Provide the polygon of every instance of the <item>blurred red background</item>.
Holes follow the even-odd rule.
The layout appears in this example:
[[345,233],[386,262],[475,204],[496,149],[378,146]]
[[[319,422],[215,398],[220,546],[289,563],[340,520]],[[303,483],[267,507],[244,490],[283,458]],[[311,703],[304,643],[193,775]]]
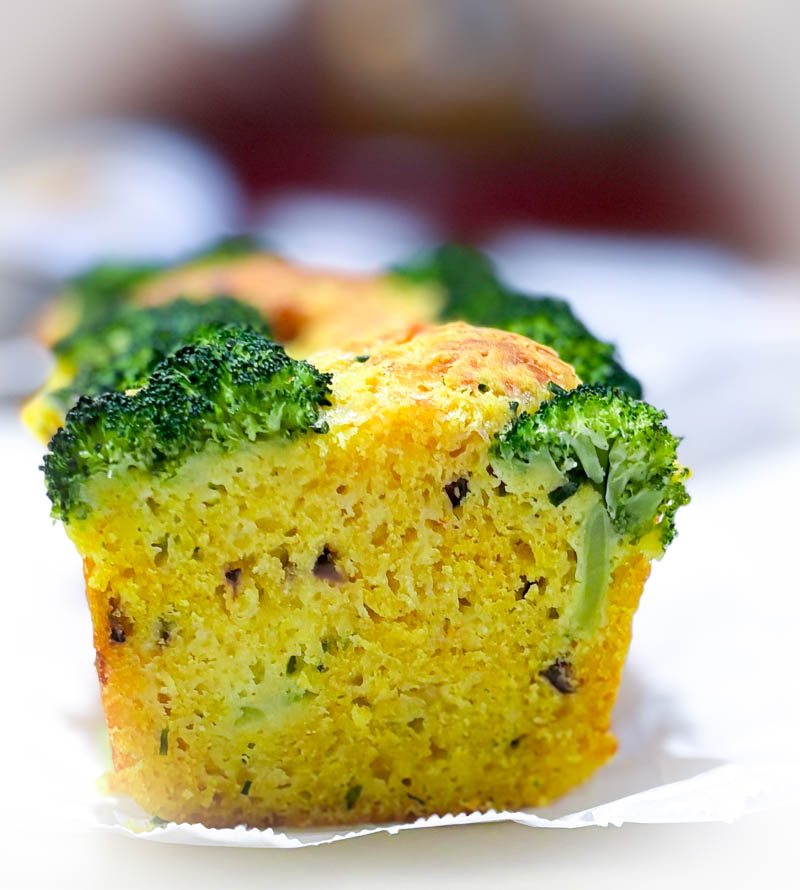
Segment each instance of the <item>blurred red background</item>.
[[797,84],[800,67],[793,49],[797,12],[769,1],[757,10],[738,0],[712,11],[684,1],[659,10],[622,0],[550,2],[449,0],[230,0],[192,0],[44,3],[8,3],[5,56],[11,76],[0,96],[8,145],[41,128],[97,115],[152,117],[200,136],[231,161],[254,207],[264,195],[297,187],[392,197],[425,209],[449,235],[477,240],[501,224],[523,223],[574,228],[703,236],[757,253],[794,257],[799,253],[795,194],[800,192],[792,147],[798,144]]

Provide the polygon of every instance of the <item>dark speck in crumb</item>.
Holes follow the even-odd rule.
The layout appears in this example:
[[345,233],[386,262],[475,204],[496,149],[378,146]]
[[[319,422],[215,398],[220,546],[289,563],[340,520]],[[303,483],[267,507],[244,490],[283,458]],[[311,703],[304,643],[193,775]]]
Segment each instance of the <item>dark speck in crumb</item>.
[[286,670],[287,675],[291,675],[296,671],[297,667],[297,655],[291,655],[288,660]]
[[313,569],[314,576],[330,583],[339,583],[344,580],[343,577],[336,567],[333,553],[326,544],[322,553],[317,559]]
[[539,673],[558,691],[564,694],[570,694],[576,691],[572,681],[572,666],[570,662],[564,659],[558,659],[547,668]]
[[225,577],[227,582],[234,586],[238,585],[242,572],[241,568],[235,568],[225,571]]
[[172,639],[172,623],[163,617],[159,617],[157,645],[164,647],[170,643]]
[[362,790],[362,785],[356,785],[349,788],[345,796],[346,809],[350,810],[354,807],[359,797]]
[[444,489],[454,509],[458,507],[462,501],[466,496],[468,492],[468,481],[465,477],[461,477],[445,485]]
[[110,629],[110,638],[112,642],[119,643],[124,643],[126,639],[125,631],[121,620],[112,616],[109,621]]
[[482,393],[484,393],[488,392],[489,388],[488,384],[483,383],[479,383],[478,386],[478,391]]
[[524,574],[520,578],[521,585],[518,589],[516,595],[517,600],[524,599],[532,586],[534,582],[530,581]]
[[241,568],[234,568],[225,571],[225,579],[231,590],[233,597],[236,598],[239,592],[239,588],[242,572]]
[[355,357],[355,361],[361,363],[363,363],[369,360],[370,356],[368,355],[360,355]]
[[558,610],[551,606],[548,610],[548,619],[558,619],[560,616]]
[[109,634],[111,642],[116,643],[124,643],[133,630],[133,623],[122,611],[119,601],[116,597],[112,597],[109,601],[109,611],[108,615],[109,625]]

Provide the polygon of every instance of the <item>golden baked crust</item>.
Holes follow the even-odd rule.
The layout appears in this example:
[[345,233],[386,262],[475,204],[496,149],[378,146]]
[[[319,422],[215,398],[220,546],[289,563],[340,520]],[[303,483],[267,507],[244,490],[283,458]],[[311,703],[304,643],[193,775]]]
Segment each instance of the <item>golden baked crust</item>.
[[406,322],[431,322],[437,317],[441,301],[434,289],[413,286],[381,275],[351,275],[299,265],[267,253],[252,253],[235,259],[191,265],[166,272],[134,292],[134,301],[144,306],[162,304],[181,296],[201,300],[220,294],[233,296],[258,308],[270,324],[275,339],[286,345],[292,354],[301,357],[319,349],[335,347],[347,339],[358,337],[368,340]]
[[[278,342],[293,345],[297,355],[337,345],[344,339],[358,337],[371,338],[404,323],[430,323],[438,316],[443,299],[435,287],[411,284],[386,275],[349,274],[297,264],[267,252],[254,252],[234,257],[197,260],[168,269],[135,288],[129,298],[135,304],[145,306],[161,305],[180,297],[201,301],[220,295],[230,296],[252,304],[265,315]],[[51,345],[66,335],[79,323],[78,307],[68,289],[57,296],[36,322],[35,334],[44,345]]]
[[370,342],[364,338],[346,344],[344,350],[349,353],[369,354],[371,366],[388,374],[399,391],[413,391],[420,387],[436,386],[443,382],[449,386],[474,388],[482,383],[498,395],[504,395],[511,399],[522,398],[552,382],[565,389],[575,388],[580,382],[571,366],[560,359],[554,350],[521,335],[490,328],[475,327],[464,322],[453,322],[442,325],[410,325],[387,332]]

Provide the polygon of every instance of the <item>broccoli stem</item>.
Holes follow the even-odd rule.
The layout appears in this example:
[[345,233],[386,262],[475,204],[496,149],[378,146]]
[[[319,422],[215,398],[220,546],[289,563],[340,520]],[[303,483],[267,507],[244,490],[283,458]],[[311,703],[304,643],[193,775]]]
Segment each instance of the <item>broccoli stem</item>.
[[575,625],[586,633],[594,630],[600,622],[602,606],[610,578],[610,567],[613,538],[611,523],[603,504],[598,500],[592,505],[584,520],[582,545],[579,550],[576,578],[580,586],[579,599],[575,614]]

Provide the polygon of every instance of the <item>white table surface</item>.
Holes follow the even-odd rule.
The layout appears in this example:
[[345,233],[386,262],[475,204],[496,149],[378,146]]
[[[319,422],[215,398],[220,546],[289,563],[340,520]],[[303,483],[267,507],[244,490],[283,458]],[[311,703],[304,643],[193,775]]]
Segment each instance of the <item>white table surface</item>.
[[51,830],[36,833],[20,825],[0,859],[0,885],[4,888],[75,888],[79,890],[122,888],[141,890],[220,887],[232,890],[273,887],[344,888],[532,888],[544,885],[564,890],[572,888],[636,888],[683,890],[690,888],[790,888],[796,878],[797,830],[789,812],[775,811],[745,818],[733,824],[665,825],[626,825],[619,828],[589,828],[570,830],[533,829],[512,824],[463,826],[371,836],[342,843],[297,849],[237,849],[153,844],[97,832],[72,834]]

